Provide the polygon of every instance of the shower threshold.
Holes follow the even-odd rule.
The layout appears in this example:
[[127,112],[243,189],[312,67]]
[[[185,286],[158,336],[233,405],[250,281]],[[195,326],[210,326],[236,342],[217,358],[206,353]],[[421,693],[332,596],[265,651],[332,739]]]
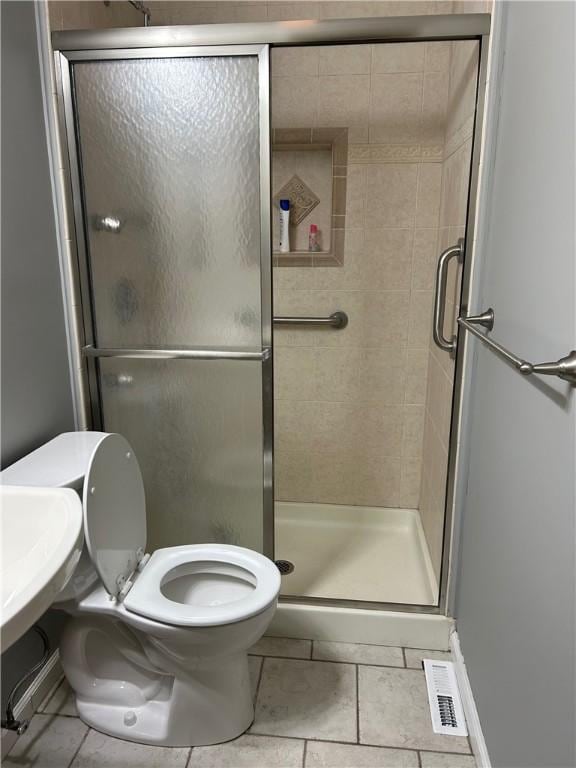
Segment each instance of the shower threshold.
[[295,571],[282,577],[281,594],[299,597],[312,597],[426,605],[435,605],[437,600],[437,585],[418,510],[293,502],[275,502],[276,559],[292,561]]

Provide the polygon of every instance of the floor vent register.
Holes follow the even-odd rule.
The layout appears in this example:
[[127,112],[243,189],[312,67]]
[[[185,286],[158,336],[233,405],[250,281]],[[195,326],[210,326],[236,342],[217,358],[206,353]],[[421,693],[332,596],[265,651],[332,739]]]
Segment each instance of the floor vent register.
[[468,735],[463,709],[453,662],[424,659],[423,663],[426,679],[429,703],[434,733],[446,735],[463,736]]

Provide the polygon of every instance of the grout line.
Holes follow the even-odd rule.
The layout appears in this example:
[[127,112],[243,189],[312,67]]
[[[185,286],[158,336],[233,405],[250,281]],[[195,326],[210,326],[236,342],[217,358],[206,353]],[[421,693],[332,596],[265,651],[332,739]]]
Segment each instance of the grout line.
[[256,705],[258,698],[262,679],[265,660],[266,657],[262,657],[262,664],[261,662],[256,689],[254,696],[254,710],[256,710]]
[[190,768],[190,762],[192,757],[192,753],[194,749],[194,747],[190,747],[189,753],[185,764],[185,768]]
[[311,640],[310,651],[310,660],[314,660],[314,643],[316,642],[315,640]]
[[[302,657],[289,657],[268,655],[261,658],[270,658],[274,659],[299,662],[304,661],[312,661],[322,663],[338,664],[352,666],[362,666],[380,668],[399,670],[405,669],[405,667],[401,665],[394,665],[380,664],[372,662],[343,661],[336,659],[326,659]],[[389,646],[393,648],[397,646]]]
[[359,685],[359,666],[357,663],[355,666],[355,673],[356,695],[356,741],[359,745],[360,741],[360,714]]
[[420,767],[418,768],[422,768],[422,762],[420,750],[418,750],[416,754],[417,754],[418,765]]
[[302,768],[305,768],[306,764],[307,754],[308,739],[304,740],[304,744],[302,762]]
[[72,767],[88,736],[92,729],[88,727],[78,747],[74,753],[69,763],[68,764],[68,768],[72,768]]
[[401,648],[402,652],[402,655],[404,664],[404,668],[408,668],[407,665],[406,654],[405,650],[406,651],[405,647],[403,647]]
[[[320,737],[303,737],[299,736],[277,735],[269,733],[257,733],[251,731],[249,735],[259,737],[285,739],[292,740],[300,742],[304,740],[329,744],[339,744],[345,746],[364,746],[387,749],[394,749],[407,752],[414,753],[418,751],[416,747],[405,747],[396,745],[384,744],[378,744],[366,742],[345,741],[339,740],[333,740]],[[428,752],[433,752],[444,755],[449,754],[455,756],[468,756],[468,753],[462,752],[443,752],[436,750],[422,750]]]

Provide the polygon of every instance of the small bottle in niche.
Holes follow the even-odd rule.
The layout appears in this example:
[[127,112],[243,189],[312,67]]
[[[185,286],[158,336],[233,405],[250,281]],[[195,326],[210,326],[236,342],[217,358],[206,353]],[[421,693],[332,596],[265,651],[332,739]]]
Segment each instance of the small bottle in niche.
[[308,250],[311,252],[318,252],[321,250],[320,239],[320,233],[316,224],[311,224],[309,231],[309,245]]
[[282,199],[279,201],[280,215],[279,246],[280,253],[286,253],[290,252],[290,235],[289,231],[290,215],[290,199]]

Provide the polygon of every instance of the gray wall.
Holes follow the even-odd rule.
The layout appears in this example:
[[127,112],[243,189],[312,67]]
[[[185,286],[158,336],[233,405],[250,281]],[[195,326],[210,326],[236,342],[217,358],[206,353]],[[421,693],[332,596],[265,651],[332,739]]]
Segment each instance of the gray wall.
[[0,4],[2,57],[2,168],[1,367],[1,466],[6,466],[60,432],[74,428],[71,393],[56,235],[36,38],[33,2],[8,2]]
[[[471,400],[468,492],[465,503],[456,615],[462,648],[492,763],[496,768],[574,766],[575,680],[575,389],[555,379],[525,379],[475,341],[476,359]],[[494,337],[522,356],[535,361],[554,360],[576,347],[574,210],[575,127],[574,2],[510,2],[504,6],[504,56],[495,150],[481,268],[483,284],[478,310],[492,305],[495,311]]]
[[[1,463],[5,467],[60,432],[74,429],[74,424],[56,236],[36,39],[34,4],[30,2],[1,2],[2,126],[1,164],[2,168],[1,361]],[[2,656],[2,706],[12,684],[41,654],[41,646],[34,634],[23,638]],[[56,646],[62,621],[60,614],[52,613],[41,621]]]

